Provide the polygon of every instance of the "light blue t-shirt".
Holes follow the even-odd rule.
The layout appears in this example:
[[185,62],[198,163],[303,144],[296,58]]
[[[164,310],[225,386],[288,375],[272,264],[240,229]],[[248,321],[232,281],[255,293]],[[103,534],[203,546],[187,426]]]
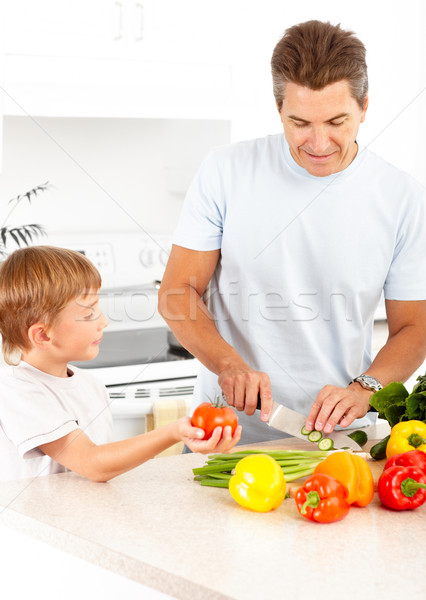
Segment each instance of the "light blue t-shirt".
[[[189,189],[173,242],[179,246],[200,251],[221,249],[221,256],[208,290],[208,305],[223,338],[235,348],[249,365],[270,375],[274,399],[306,415],[320,389],[327,384],[346,386],[351,379],[367,370],[372,360],[373,317],[383,290],[386,299],[405,300],[426,300],[426,199],[424,187],[365,148],[359,148],[357,156],[344,171],[325,177],[313,177],[293,160],[283,133],[216,149],[205,159]],[[258,417],[247,417],[239,412],[245,442],[279,438],[282,434],[261,423]],[[216,375],[202,367],[197,383],[194,405],[220,392]],[[371,423],[370,415],[355,422],[354,427]]]

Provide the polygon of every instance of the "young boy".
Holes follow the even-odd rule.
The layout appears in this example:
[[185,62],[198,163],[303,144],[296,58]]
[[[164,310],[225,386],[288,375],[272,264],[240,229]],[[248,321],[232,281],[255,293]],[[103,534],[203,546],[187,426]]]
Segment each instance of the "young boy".
[[[192,450],[200,453],[223,452],[231,449],[240,439],[241,426],[232,437],[230,427],[217,428],[209,440],[203,441],[204,431],[191,426],[190,419],[186,417],[159,429],[122,441],[112,442],[112,419],[106,389],[101,382],[84,370],[68,366],[69,361],[91,360],[98,354],[103,330],[108,324],[99,306],[100,275],[92,263],[79,252],[46,246],[35,246],[14,251],[0,266],[0,327],[3,354],[8,365],[0,370],[0,481],[72,470],[95,481],[106,481],[139,465],[181,440]],[[12,360],[20,352],[20,360]]]

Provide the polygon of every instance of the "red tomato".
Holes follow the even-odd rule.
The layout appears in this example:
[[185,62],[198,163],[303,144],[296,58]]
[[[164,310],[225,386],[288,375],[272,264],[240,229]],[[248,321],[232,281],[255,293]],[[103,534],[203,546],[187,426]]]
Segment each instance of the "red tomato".
[[194,412],[190,423],[195,427],[201,428],[205,431],[205,435],[203,439],[206,440],[210,438],[215,428],[219,426],[222,427],[231,426],[233,435],[238,425],[238,417],[233,409],[218,402],[204,402],[197,407]]

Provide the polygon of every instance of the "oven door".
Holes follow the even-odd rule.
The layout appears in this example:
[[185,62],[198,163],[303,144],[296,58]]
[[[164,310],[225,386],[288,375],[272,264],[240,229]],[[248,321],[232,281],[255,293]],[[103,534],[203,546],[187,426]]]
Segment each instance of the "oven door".
[[186,378],[135,383],[125,385],[107,386],[113,419],[115,440],[121,440],[153,430],[165,425],[181,417],[190,415],[196,376]]

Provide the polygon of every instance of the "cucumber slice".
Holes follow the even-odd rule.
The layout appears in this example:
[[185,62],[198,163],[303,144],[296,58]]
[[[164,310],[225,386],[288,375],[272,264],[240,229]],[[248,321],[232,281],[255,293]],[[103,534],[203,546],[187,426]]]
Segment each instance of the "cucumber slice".
[[334,448],[334,444],[332,439],[328,438],[324,438],[320,440],[318,444],[318,449],[324,451],[332,450]]
[[308,436],[311,432],[309,429],[308,431],[304,425],[301,430],[301,433],[306,436]]
[[322,439],[322,435],[321,431],[314,430],[310,432],[309,431],[308,439],[309,441],[314,442],[318,442]]

